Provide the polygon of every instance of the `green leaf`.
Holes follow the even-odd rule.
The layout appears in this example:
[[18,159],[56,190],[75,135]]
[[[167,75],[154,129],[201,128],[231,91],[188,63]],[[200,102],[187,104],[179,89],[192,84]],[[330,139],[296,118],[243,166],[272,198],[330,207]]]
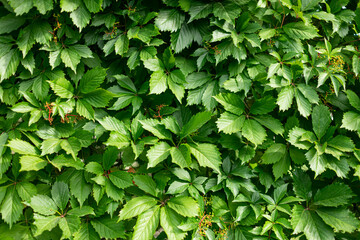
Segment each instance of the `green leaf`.
[[294,186],[294,191],[298,197],[300,197],[308,201],[311,198],[312,194],[311,189],[312,183],[310,177],[300,170],[296,170],[293,174]]
[[167,203],[168,206],[174,210],[179,214],[186,217],[194,217],[198,216],[199,208],[198,204],[197,203],[193,198],[184,196],[180,196],[182,197],[175,197],[170,199]]
[[95,230],[99,235],[102,238],[110,238],[114,239],[121,238],[125,238],[125,228],[123,222],[117,222],[116,218],[103,217],[103,218],[92,220],[91,223]]
[[20,159],[21,168],[20,171],[38,171],[46,166],[48,162],[47,161],[35,156],[21,156]]
[[103,158],[103,164],[102,164],[105,171],[108,171],[114,164],[118,158],[119,150],[115,147],[108,147],[104,153]]
[[352,111],[350,111],[345,113],[344,113],[342,121],[342,123],[341,127],[351,131],[359,131],[360,129],[360,114],[357,113]]
[[56,167],[60,172],[62,167],[72,167],[78,170],[79,170],[83,169],[84,165],[84,163],[80,161],[76,161],[71,157],[66,157],[63,155],[59,155],[53,159],[50,163]]
[[351,152],[354,150],[355,146],[352,140],[348,137],[341,135],[337,135],[337,136],[333,138],[329,141],[328,142],[328,146],[332,147],[344,152]]
[[284,111],[288,110],[291,106],[293,101],[294,95],[294,91],[293,87],[289,86],[282,88],[278,96],[277,103],[279,105],[279,109],[280,111]]
[[39,236],[40,235],[45,231],[50,231],[57,226],[59,221],[60,221],[60,217],[56,216],[43,216],[35,213],[34,216],[35,221],[34,224],[36,227],[36,231],[34,234],[35,236]]
[[137,186],[142,190],[156,197],[157,195],[156,183],[154,181],[150,176],[146,175],[137,175],[135,176],[134,177],[134,181]]
[[241,11],[241,8],[236,4],[232,1],[224,1],[222,2],[218,2],[214,3],[213,8],[213,12],[214,16],[220,18],[218,19],[223,19],[228,22],[234,24],[234,20],[238,17]]
[[19,139],[11,139],[7,145],[8,146],[12,149],[11,150],[17,153],[25,155],[38,155],[39,153],[38,148],[37,150],[34,146],[27,142]]
[[41,152],[42,157],[44,155],[51,154],[57,152],[61,149],[60,142],[61,144],[61,140],[57,138],[47,138],[49,139],[45,139],[42,143],[41,146],[42,154]]
[[47,44],[51,41],[53,36],[51,33],[52,29],[50,25],[47,21],[43,21],[37,20],[39,21],[35,21],[31,26],[32,26],[32,33],[37,43],[43,44]]
[[328,129],[331,123],[331,120],[330,113],[327,107],[323,105],[319,105],[315,107],[314,108],[312,114],[312,119],[313,129],[319,140],[320,139],[321,139],[324,135]]
[[160,224],[163,228],[166,234],[169,239],[177,239],[181,240],[185,238],[187,234],[177,227],[181,224],[181,220],[173,210],[166,206],[160,209]]
[[99,181],[104,181],[105,179],[105,189],[107,196],[115,201],[122,201],[124,197],[124,192],[123,190],[118,188],[107,178],[102,178],[104,179]]
[[350,103],[352,107],[353,107],[357,110],[360,111],[360,99],[355,92],[351,91],[352,90],[347,90],[346,93]]
[[270,38],[274,37],[276,33],[276,29],[262,29],[261,31],[260,29],[259,35],[262,40],[270,39]]
[[119,188],[123,189],[128,187],[133,186],[132,179],[131,175],[127,172],[123,171],[118,171],[114,172],[113,171],[110,175],[109,173],[109,178],[114,185]]
[[141,123],[143,128],[148,131],[150,132],[157,137],[161,139],[165,139],[172,140],[172,136],[171,132],[166,129],[165,128],[164,126],[159,124],[159,121],[158,121],[154,119],[143,119],[145,120],[140,120],[140,124]]
[[76,74],[76,70],[77,66],[80,62],[81,57],[77,52],[73,51],[72,51],[68,48],[64,48],[66,49],[62,49],[61,54],[61,59],[65,66],[71,68]]
[[158,15],[155,21],[156,26],[158,27],[160,31],[169,31],[173,32],[181,28],[182,23],[185,21],[185,16],[181,13],[175,9],[171,9],[173,10],[161,10]]
[[158,164],[163,161],[169,156],[171,147],[170,146],[170,145],[165,142],[158,142],[158,143],[151,147],[148,151],[146,155],[149,160],[149,162],[147,168],[151,168],[156,166]]
[[186,137],[196,131],[200,128],[211,119],[211,115],[213,115],[209,112],[201,112],[191,117],[191,118],[182,128],[180,134],[180,138],[182,139]]
[[311,104],[304,96],[299,90],[295,89],[295,97],[297,104],[299,113],[303,116],[307,118],[311,113]]
[[192,42],[196,41],[194,42],[200,43],[202,38],[201,34],[198,28],[197,28],[192,24],[183,24],[180,30],[180,31],[171,34],[171,45],[173,50],[174,48],[175,53],[178,53],[187,48],[191,46]]
[[167,90],[167,78],[166,74],[162,71],[158,71],[151,74],[150,83],[150,94],[159,94]]
[[36,109],[34,107],[27,102],[21,102],[17,104],[11,108],[12,111],[20,113],[24,113],[32,111],[34,109]]
[[251,107],[250,112],[251,113],[255,115],[261,115],[266,114],[270,112],[276,107],[275,100],[275,99],[269,96],[265,96],[267,97],[264,97],[255,101]]
[[356,76],[358,76],[360,72],[360,61],[359,56],[355,55],[353,55],[352,62],[353,70]]
[[86,72],[82,78],[81,78],[79,86],[79,90],[83,93],[89,93],[93,91],[99,87],[104,81],[106,76],[106,69],[100,67],[96,67],[96,68],[90,70]]
[[232,93],[222,93],[213,97],[222,105],[223,105],[225,110],[237,115],[241,115],[244,112],[245,106],[242,99],[241,99],[239,95]]
[[59,208],[59,209],[63,211],[66,207],[70,197],[69,189],[67,184],[63,182],[55,182],[52,188],[51,192],[52,198],[56,204]]
[[[17,29],[25,23],[25,19],[21,17],[17,17],[13,14],[11,13],[9,14],[1,17],[0,20],[0,34],[9,33]],[[21,1],[21,4],[18,6],[22,8],[15,9],[15,13],[16,11],[17,15],[20,15],[26,11],[30,11],[29,10],[32,6],[32,1],[30,1],[31,3],[31,7],[27,9],[26,6],[26,1]]]
[[322,0],[302,0],[301,3],[301,10],[304,11],[310,10],[317,6],[318,6],[321,1]]
[[10,229],[14,223],[18,221],[22,213],[24,207],[18,194],[15,188],[15,186],[12,186],[7,188],[6,194],[3,200],[0,208],[0,212],[2,216],[2,218],[6,223],[10,225]]
[[156,206],[152,208],[141,214],[138,218],[135,226],[132,240],[149,240],[153,239],[153,236],[158,226],[160,217],[160,206]]
[[30,206],[33,208],[34,211],[43,215],[54,215],[56,212],[58,208],[55,202],[49,197],[45,195],[36,195],[31,198]]
[[24,201],[30,202],[31,198],[32,197],[37,194],[37,190],[36,186],[31,183],[23,181],[16,184],[16,189],[21,199]]
[[67,217],[62,217],[59,222],[59,226],[63,233],[62,236],[64,238],[71,238],[74,232],[76,232],[79,228],[81,223],[80,218],[79,218],[75,216],[65,216]]
[[77,161],[77,155],[81,148],[81,144],[78,139],[74,137],[70,137],[69,139],[63,139],[61,143],[60,144],[61,148],[65,150],[67,154],[71,154],[75,161],[76,159]]
[[313,148],[312,148],[305,154],[308,161],[309,161],[310,167],[315,173],[315,177],[319,175],[325,171],[327,162],[325,157],[324,154],[321,154]]
[[126,203],[120,212],[119,216],[119,220],[124,220],[132,218],[141,214],[151,208],[155,206],[157,202],[155,198],[150,197],[146,196],[140,196],[142,197],[137,197],[132,199]]
[[259,123],[254,120],[250,119],[246,119],[243,126],[242,130],[243,136],[256,145],[258,145],[262,144],[265,140],[267,135],[265,130]]
[[220,173],[220,168],[221,160],[220,153],[218,149],[215,145],[206,143],[200,143],[198,144],[189,144],[192,155],[194,156],[202,167],[209,167],[213,169],[217,172]]
[[235,133],[240,131],[243,126],[245,120],[245,116],[243,115],[240,116],[232,114],[228,112],[225,112],[221,114],[221,116],[217,119],[216,123],[219,130],[220,131],[222,131],[227,134]]
[[269,115],[261,115],[253,118],[255,119],[255,120],[272,131],[273,132],[278,135],[283,135],[283,134],[285,130],[281,122],[277,119]]
[[213,6],[211,3],[205,4],[201,2],[196,2],[190,5],[192,6],[190,7],[189,12],[190,17],[189,22],[191,22],[194,20],[207,17],[212,11],[213,10]]
[[69,81],[64,78],[60,78],[52,81],[48,81],[48,82],[50,85],[50,86],[55,93],[62,98],[72,98],[73,96],[74,89],[72,85]]
[[273,164],[279,161],[285,156],[286,152],[286,146],[283,144],[278,143],[271,145],[264,153],[262,157],[262,162],[265,164]]
[[123,56],[128,52],[129,46],[129,40],[126,34],[121,34],[117,39],[115,43],[115,50],[116,54],[120,54],[118,55]]
[[316,212],[324,221],[324,222],[332,227],[337,231],[351,232],[355,231],[358,227],[360,223],[360,222],[348,209],[344,208],[320,208],[316,210]]
[[317,192],[314,198],[314,204],[323,206],[334,207],[340,206],[345,204],[348,203],[349,199],[353,197],[354,196],[351,190],[347,185],[339,183],[334,183],[323,188]]
[[34,94],[37,99],[42,100],[48,95],[49,87],[50,89],[49,84],[43,76],[38,76],[40,77],[36,77],[34,80],[33,88],[32,89]]
[[84,117],[90,120],[93,120],[94,118],[95,112],[91,105],[85,100],[87,99],[78,99],[76,105],[76,111],[79,115]]
[[97,233],[94,229],[90,223],[84,223],[80,226],[79,230],[75,233],[74,234],[74,240],[84,240],[82,239],[91,240],[95,240],[99,239],[99,237]]
[[86,27],[89,23],[91,18],[91,14],[89,12],[82,3],[75,11],[71,12],[70,16],[74,24],[78,27],[80,32],[81,32],[84,27]]
[[306,25],[302,22],[291,22],[293,23],[289,23],[283,26],[284,31],[290,38],[295,39],[299,39],[304,40],[311,39],[317,37],[321,37],[317,32],[319,31],[318,30],[315,26],[308,24],[310,25]]
[[318,240],[327,239],[331,240],[334,239],[334,234],[330,227],[327,226],[318,215],[311,211],[305,209],[300,205],[295,205],[292,212],[292,216],[291,223],[294,230],[294,235],[300,232],[304,232],[307,238],[307,239]]
[[100,11],[101,9],[101,7],[103,0],[86,0],[88,1],[84,1],[85,5],[90,12],[92,13],[96,13]]
[[81,206],[88,197],[91,191],[91,187],[85,180],[82,171],[78,171],[74,174],[73,174],[70,180],[70,191],[73,196],[79,201],[80,205]]
[[41,14],[45,15],[47,11],[49,11],[53,9],[53,0],[36,0],[35,2],[34,0],[34,5],[38,10]]
[[69,12],[73,12],[75,10],[80,6],[81,2],[80,0],[61,0],[60,3],[61,11]]
[[13,75],[14,75],[17,69],[20,62],[20,52],[16,49],[12,49],[6,54],[0,57],[0,75],[1,77],[0,82],[4,80],[5,79],[7,79]]
[[178,165],[183,168],[189,167],[191,164],[191,154],[189,146],[186,144],[181,144],[181,145],[177,147],[173,147],[170,149],[170,153],[172,158],[172,162],[176,163]]

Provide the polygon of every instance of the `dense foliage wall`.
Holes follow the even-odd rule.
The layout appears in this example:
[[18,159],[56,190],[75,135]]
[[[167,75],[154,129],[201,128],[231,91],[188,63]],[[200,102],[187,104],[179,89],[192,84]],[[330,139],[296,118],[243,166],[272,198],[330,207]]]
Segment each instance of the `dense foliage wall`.
[[357,1],[341,0],[239,0],[214,1],[204,0],[122,1],[100,0],[1,0],[0,13],[0,239],[135,239],[140,240],[155,239],[305,239],[312,240],[359,239],[360,155],[360,104],[359,91],[360,54],[359,50],[360,12]]

